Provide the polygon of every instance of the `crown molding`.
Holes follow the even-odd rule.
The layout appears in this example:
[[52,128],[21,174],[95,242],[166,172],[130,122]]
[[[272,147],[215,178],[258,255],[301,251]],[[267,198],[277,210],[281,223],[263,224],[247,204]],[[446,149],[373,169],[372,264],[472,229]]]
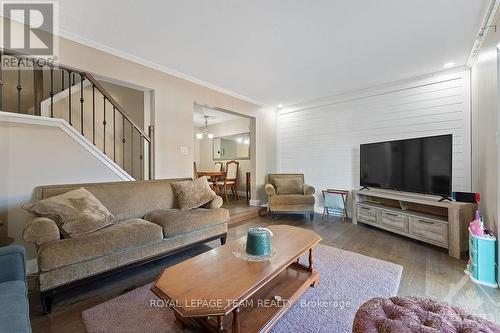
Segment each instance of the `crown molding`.
[[180,78],[210,89],[262,107],[268,106],[267,104],[257,100],[231,91],[220,87],[216,85],[193,77],[170,68],[145,59],[131,54],[91,40],[59,28],[58,35],[64,38],[83,45],[99,50],[138,64],[142,65],[178,78]]

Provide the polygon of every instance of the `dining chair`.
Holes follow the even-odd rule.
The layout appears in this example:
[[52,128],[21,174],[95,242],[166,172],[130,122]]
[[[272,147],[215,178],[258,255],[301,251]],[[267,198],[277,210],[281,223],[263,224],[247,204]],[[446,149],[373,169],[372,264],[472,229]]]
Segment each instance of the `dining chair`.
[[226,174],[223,180],[216,182],[217,186],[219,189],[224,191],[224,196],[227,203],[228,200],[228,189],[230,188],[234,197],[238,200],[238,196],[236,188],[238,175],[239,162],[235,161],[228,161],[226,164]]
[[223,163],[219,161],[220,162],[215,162],[214,165],[214,171],[223,171]]
[[197,165],[195,161],[193,161],[193,175],[194,173],[193,179],[197,179],[198,177],[197,169]]

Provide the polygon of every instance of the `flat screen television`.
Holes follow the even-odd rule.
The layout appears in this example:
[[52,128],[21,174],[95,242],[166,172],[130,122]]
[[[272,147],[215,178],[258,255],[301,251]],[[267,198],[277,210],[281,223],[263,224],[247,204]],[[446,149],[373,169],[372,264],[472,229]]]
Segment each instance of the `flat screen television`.
[[452,134],[446,135],[364,144],[360,144],[360,186],[436,195],[445,197],[451,195],[452,173]]

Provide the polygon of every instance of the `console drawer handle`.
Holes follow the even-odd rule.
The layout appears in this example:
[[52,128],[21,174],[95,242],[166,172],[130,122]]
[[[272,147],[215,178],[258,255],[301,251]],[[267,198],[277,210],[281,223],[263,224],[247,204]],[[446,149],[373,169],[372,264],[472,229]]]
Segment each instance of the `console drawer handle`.
[[399,217],[399,215],[392,213],[385,213],[386,215],[395,217]]
[[360,207],[361,209],[366,210],[371,210],[371,208],[365,207],[361,206],[363,207]]
[[434,224],[434,222],[426,220],[419,219],[416,221],[421,222],[427,224]]

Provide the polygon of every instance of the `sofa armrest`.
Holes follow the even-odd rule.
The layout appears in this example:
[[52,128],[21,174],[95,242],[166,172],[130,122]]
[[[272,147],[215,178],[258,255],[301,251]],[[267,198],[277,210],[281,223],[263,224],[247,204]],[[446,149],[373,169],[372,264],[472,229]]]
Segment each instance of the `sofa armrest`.
[[55,222],[49,218],[43,217],[30,217],[23,231],[23,238],[25,241],[34,243],[39,246],[46,243],[60,239],[60,233],[58,228]]
[[315,193],[315,188],[313,186],[305,184],[303,184],[304,195],[314,195]]
[[274,186],[271,184],[266,184],[265,186],[265,190],[268,196],[273,195],[275,195],[276,194],[276,190]]
[[17,245],[11,245],[13,246],[1,247],[0,250],[0,283],[17,280],[21,281],[25,281],[26,277],[26,267],[25,269],[26,256],[24,247]]
[[216,197],[206,204],[201,207],[211,209],[219,208],[223,205],[223,201],[222,197],[221,197],[217,195]]

